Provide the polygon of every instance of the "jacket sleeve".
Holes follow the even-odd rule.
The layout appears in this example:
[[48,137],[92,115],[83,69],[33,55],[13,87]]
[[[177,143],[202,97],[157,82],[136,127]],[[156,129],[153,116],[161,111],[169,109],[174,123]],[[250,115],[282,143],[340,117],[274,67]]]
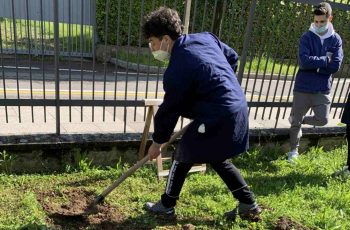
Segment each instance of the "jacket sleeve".
[[314,69],[315,70],[319,68],[327,68],[328,60],[327,56],[322,56],[320,57],[316,56],[312,56],[310,51],[310,47],[308,39],[304,36],[302,36],[299,42],[299,65],[300,69],[306,70],[310,70]]
[[172,134],[183,109],[185,102],[190,86],[191,78],[182,71],[178,71],[178,73],[169,74],[165,73],[164,78],[163,84],[165,93],[164,97],[163,102],[160,106],[154,118],[154,132],[152,137],[154,142],[161,144],[167,142]]
[[321,68],[319,69],[319,73],[326,74],[328,74],[327,75],[336,73],[340,68],[342,63],[343,57],[342,41],[340,37],[341,36],[337,36],[337,42],[335,46],[329,47],[327,48],[327,52],[331,52],[333,54],[331,60],[328,64],[326,68]]
[[219,46],[227,60],[234,72],[235,73],[236,73],[238,65],[238,54],[230,47],[226,44],[221,41],[213,34],[211,34],[213,37],[217,42]]

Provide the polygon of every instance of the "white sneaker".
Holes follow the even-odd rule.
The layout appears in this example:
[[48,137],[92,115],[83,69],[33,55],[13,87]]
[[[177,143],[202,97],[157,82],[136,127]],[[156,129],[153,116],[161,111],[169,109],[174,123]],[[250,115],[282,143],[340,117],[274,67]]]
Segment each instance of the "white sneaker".
[[288,155],[288,162],[290,163],[294,163],[294,160],[298,158],[299,155],[297,151],[290,151]]

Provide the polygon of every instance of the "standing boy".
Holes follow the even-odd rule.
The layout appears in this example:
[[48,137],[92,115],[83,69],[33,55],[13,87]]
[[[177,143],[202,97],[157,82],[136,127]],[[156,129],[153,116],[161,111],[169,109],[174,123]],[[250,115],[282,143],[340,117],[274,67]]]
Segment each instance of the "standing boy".
[[159,202],[153,203],[149,202],[144,206],[149,212],[171,215],[175,212],[174,208],[179,197],[186,176],[194,163],[209,163],[223,180],[235,198],[239,201],[238,208],[226,213],[226,218],[233,219],[238,215],[242,218],[257,221],[261,210],[257,204],[253,194],[237,168],[231,163],[229,159],[246,151],[248,147],[248,118],[247,105],[244,94],[235,75],[238,61],[238,56],[236,52],[218,39],[215,35],[208,33],[202,33],[186,35],[182,34],[182,24],[177,11],[162,7],[160,9],[150,13],[143,26],[143,33],[148,42],[154,58],[161,61],[170,61],[164,74],[163,85],[165,93],[164,100],[157,112],[154,119],[154,127],[153,142],[148,151],[150,158],[154,159],[160,154],[162,144],[168,141],[180,116],[193,119],[183,136],[177,148],[169,174],[165,191]]
[[[306,124],[316,126],[323,126],[328,123],[330,107],[331,102],[330,97],[332,74],[336,73],[340,68],[343,57],[342,44],[341,37],[335,31],[332,24],[332,10],[329,3],[321,2],[313,11],[314,17],[314,21],[311,25],[308,32],[304,33],[300,39],[299,44],[299,69],[295,79],[293,104],[291,114],[289,120],[291,124],[290,133],[290,151],[288,157],[288,161],[293,162],[293,159],[298,157],[298,147],[302,134],[301,125]],[[314,116],[305,116],[310,108],[314,111]]]

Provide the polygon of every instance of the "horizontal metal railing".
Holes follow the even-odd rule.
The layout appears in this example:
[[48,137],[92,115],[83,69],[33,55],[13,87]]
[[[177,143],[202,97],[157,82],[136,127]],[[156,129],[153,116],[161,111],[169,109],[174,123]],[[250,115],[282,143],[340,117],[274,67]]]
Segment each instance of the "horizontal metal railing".
[[[6,14],[0,11],[0,124],[31,123],[40,125],[54,121],[56,133],[59,134],[63,123],[78,124],[114,123],[117,131],[126,133],[143,129],[135,127],[145,119],[145,109],[142,101],[146,98],[162,98],[164,94],[162,87],[162,74],[166,66],[154,60],[147,47],[147,42],[142,38],[141,25],[146,14],[162,5],[177,9],[190,33],[211,31],[240,54],[240,67],[237,75],[248,102],[251,121],[269,121],[272,128],[279,128],[289,115],[293,94],[293,85],[298,66],[297,57],[298,41],[303,31],[307,30],[312,20],[312,0],[285,1],[231,0],[187,0],[186,2],[174,0],[139,0],[104,0],[76,0],[52,1],[38,0],[32,1],[26,0],[21,6],[17,0],[1,0],[0,5],[7,3]],[[334,25],[337,31],[342,37],[345,57],[341,70],[333,77],[331,118],[339,121],[345,101],[350,89],[350,67],[349,0],[343,1],[331,1],[334,12]]]

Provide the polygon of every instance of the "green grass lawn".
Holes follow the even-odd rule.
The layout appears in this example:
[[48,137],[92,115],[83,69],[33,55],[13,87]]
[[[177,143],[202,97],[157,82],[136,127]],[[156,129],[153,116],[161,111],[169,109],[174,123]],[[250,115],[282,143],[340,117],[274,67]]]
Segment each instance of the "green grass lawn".
[[251,74],[254,78],[256,73],[260,74],[261,75],[265,74],[265,78],[268,79],[272,76],[270,75],[273,74],[272,79],[276,79],[276,75],[281,75],[281,79],[285,77],[290,78],[297,72],[298,68],[297,64],[295,60],[292,60],[290,63],[289,60],[276,60],[271,58],[267,59],[266,57],[262,56],[260,60],[260,62],[258,57],[252,59],[248,58],[246,63],[244,72],[247,73],[250,71]]
[[[302,155],[296,165],[291,165],[285,160],[286,156],[278,146],[261,150],[257,149],[233,160],[239,168],[256,195],[258,202],[264,207],[263,220],[258,223],[250,223],[239,219],[234,222],[228,222],[223,217],[224,212],[233,208],[238,203],[232,197],[221,180],[211,169],[205,174],[196,173],[190,175],[185,183],[176,211],[177,215],[176,222],[167,222],[147,213],[143,209],[143,204],[147,201],[157,201],[164,190],[165,180],[158,182],[156,175],[155,167],[149,165],[145,166],[124,182],[106,198],[106,202],[117,209],[127,221],[125,227],[130,223],[141,228],[172,229],[181,229],[184,224],[191,223],[199,229],[273,229],[279,217],[286,217],[306,227],[313,229],[350,229],[350,180],[344,181],[330,177],[331,173],[340,168],[345,161],[346,146],[327,152],[319,148],[315,148]],[[97,195],[113,182],[129,166],[118,164],[114,167],[103,169],[92,168],[83,160],[75,170],[70,167],[66,168],[71,173],[14,175],[0,174],[0,229],[46,229],[48,225],[46,213],[36,199],[38,193],[44,191],[63,191],[79,187],[88,190],[94,191]]]
[[[43,45],[45,50],[53,51],[54,47],[54,22],[44,21],[45,22],[31,20],[15,19],[16,33],[16,43],[18,51],[22,49],[27,50],[30,42],[32,51],[34,54],[34,48],[41,52],[41,43],[43,40]],[[70,26],[66,23],[59,23],[59,28],[60,50],[66,52],[92,52],[92,42],[93,30],[92,26],[87,25],[71,24]],[[15,49],[14,25],[14,21],[11,19],[0,18],[1,40],[3,49]]]
[[[276,75],[281,75],[281,79],[287,76],[287,78],[291,78],[298,69],[297,64],[296,66],[296,61],[291,61],[289,64],[289,60],[275,60],[271,58],[267,59],[266,57],[262,56],[259,62],[259,57],[253,58],[248,57],[247,60],[244,71],[244,73],[250,72],[253,79],[256,73],[260,75],[265,74],[265,78],[268,79],[272,76],[270,75],[273,74],[272,79],[276,79]],[[129,52],[129,53],[125,50],[119,50],[117,55],[118,59],[123,60],[127,60],[133,63],[139,63],[145,65],[149,65],[167,67],[167,63],[163,63],[154,59],[150,52],[141,52],[138,54],[134,52]]]
[[150,51],[145,52],[141,52],[137,53],[137,51],[131,52],[128,53],[127,48],[123,48],[125,49],[119,50],[118,49],[117,58],[124,61],[128,61],[132,63],[138,63],[143,65],[158,66],[162,67],[166,67],[168,66],[168,62],[162,62],[155,59],[153,57]]
[[[41,49],[41,41],[43,41],[44,49],[46,50],[53,51],[54,47],[54,22],[45,21],[42,25],[40,21],[17,19],[15,25],[16,25],[17,47],[18,51],[22,49],[27,50],[29,46],[29,41],[31,44],[30,48],[34,54],[36,49],[40,55]],[[60,50],[63,52],[88,53],[92,53],[92,44],[93,28],[87,25],[82,27],[77,24],[71,24],[70,26],[66,23],[59,23]],[[289,76],[293,75],[296,65],[295,61],[288,63],[288,60],[275,60],[271,58],[268,59],[263,56],[260,61],[257,57],[252,59],[248,57],[244,72],[246,73],[250,71],[252,75],[257,74],[266,74],[267,79],[271,73],[276,75],[281,74],[282,76],[289,75]],[[167,64],[155,60],[149,52],[142,52],[138,54],[134,52],[127,52],[125,48],[118,51],[117,57],[122,60],[146,65],[166,67]],[[1,40],[3,49],[14,49],[14,28],[12,19],[8,19],[0,18]],[[28,25],[29,27],[29,36],[28,36]]]
[[[41,26],[41,21],[25,20],[17,19],[16,22],[17,49],[28,49],[29,40],[28,39],[28,24],[29,26],[30,40],[32,52],[36,49],[41,53],[41,38],[43,38],[44,49],[47,50],[53,51],[54,45],[54,23],[45,21]],[[69,51],[79,53],[81,52],[86,53],[92,52],[92,44],[93,28],[90,26],[84,26],[81,29],[81,25],[73,24],[69,27],[67,23],[59,23],[60,45],[61,51],[67,52]],[[248,57],[245,69],[246,74],[249,70],[253,76],[256,73],[262,74],[266,73],[266,77],[269,78],[271,74],[293,75],[296,64],[295,62],[288,63],[288,60],[275,60],[271,58],[268,59],[263,56],[260,61],[257,57],[252,59]],[[118,51],[117,57],[122,60],[140,64],[147,65],[166,67],[167,64],[155,60],[149,52],[142,52],[138,54],[134,52],[127,52],[125,48]],[[14,40],[13,19],[1,19],[0,22],[2,45],[3,49],[14,49]],[[81,37],[81,32],[83,32],[83,36]],[[69,35],[69,29],[71,34]]]

